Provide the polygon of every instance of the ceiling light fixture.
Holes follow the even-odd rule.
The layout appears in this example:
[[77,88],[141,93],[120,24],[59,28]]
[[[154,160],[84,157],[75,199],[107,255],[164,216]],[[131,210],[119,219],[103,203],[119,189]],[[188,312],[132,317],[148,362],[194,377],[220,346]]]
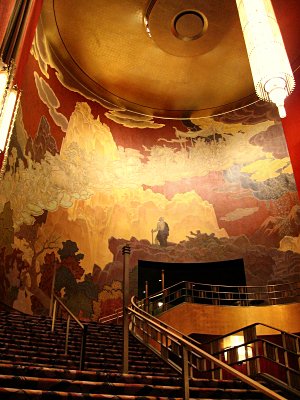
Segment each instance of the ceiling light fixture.
[[256,93],[259,98],[263,100],[275,103],[278,109],[280,117],[284,118],[286,114],[284,103],[285,98],[292,92],[295,86],[295,82],[292,70],[287,55],[280,31],[272,5],[271,0],[236,0],[240,20],[246,46]]

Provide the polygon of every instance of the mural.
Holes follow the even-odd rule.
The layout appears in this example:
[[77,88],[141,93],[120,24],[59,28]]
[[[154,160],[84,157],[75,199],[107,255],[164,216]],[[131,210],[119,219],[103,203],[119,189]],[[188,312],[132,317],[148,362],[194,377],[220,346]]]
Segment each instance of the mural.
[[[28,65],[21,103],[12,139],[6,171],[0,183],[0,300],[28,313],[48,314],[51,289],[55,270],[55,288],[71,310],[83,319],[97,319],[112,312],[122,304],[122,247],[129,242],[131,246],[131,272],[135,269],[139,260],[174,262],[204,262],[244,258],[247,283],[253,285],[298,280],[300,269],[300,207],[293,174],[281,124],[277,119],[273,107],[258,102],[250,107],[218,117],[177,121],[164,121],[137,115],[96,103],[73,90],[54,64],[46,45],[38,33]],[[155,241],[157,222],[161,216],[167,221],[169,229],[167,240],[162,247]]]

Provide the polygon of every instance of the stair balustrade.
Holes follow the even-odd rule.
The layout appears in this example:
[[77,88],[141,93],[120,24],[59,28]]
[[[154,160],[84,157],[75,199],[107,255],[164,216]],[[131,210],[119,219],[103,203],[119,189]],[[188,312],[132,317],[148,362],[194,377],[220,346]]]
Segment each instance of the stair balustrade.
[[266,396],[273,399],[285,399],[281,395],[224,362],[218,353],[213,355],[205,351],[195,344],[195,341],[168,326],[139,307],[134,297],[131,300],[131,305],[125,309],[130,319],[129,327],[132,334],[145,345],[182,375],[185,400],[189,399],[189,383],[190,379],[199,377],[210,374],[210,379],[222,379],[223,371],[235,378],[240,380],[259,391]]
[[[246,373],[251,376],[263,376],[275,381],[281,386],[295,393],[300,399],[300,337],[296,335],[262,323],[255,323],[232,332],[200,345],[201,348],[218,358],[227,360],[228,364]],[[257,335],[263,331],[268,332],[268,335]]]
[[86,341],[88,329],[88,325],[81,322],[79,320],[71,311],[61,300],[54,292],[53,297],[54,303],[53,301],[52,319],[51,332],[53,333],[55,330],[55,324],[58,308],[58,306],[62,307],[62,308],[67,314],[66,334],[65,343],[65,355],[69,354],[68,353],[69,336],[70,330],[70,323],[71,317],[75,321],[78,326],[82,329],[82,336],[80,352],[80,358],[79,369],[82,370],[84,369],[85,360],[86,346]]

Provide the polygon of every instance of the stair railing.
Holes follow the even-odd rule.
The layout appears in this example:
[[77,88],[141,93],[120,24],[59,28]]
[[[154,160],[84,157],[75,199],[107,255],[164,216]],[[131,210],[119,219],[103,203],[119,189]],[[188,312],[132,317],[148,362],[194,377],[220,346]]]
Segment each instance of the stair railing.
[[123,307],[119,307],[121,308],[117,308],[114,313],[99,318],[98,321],[100,323],[111,324],[115,323],[117,325],[121,324],[123,316]]
[[[288,390],[296,392],[300,399],[300,336],[285,331],[262,323],[255,323],[232,332],[200,345],[200,347],[216,357],[226,359],[229,365],[244,371],[249,375],[256,375],[267,376],[276,381]],[[264,332],[269,333],[258,336],[257,332]],[[239,338],[238,344],[234,343],[236,338]]]
[[53,294],[53,302],[52,319],[51,332],[53,333],[55,329],[55,324],[57,313],[58,305],[63,308],[67,315],[66,333],[65,346],[65,355],[69,354],[68,353],[69,336],[70,330],[70,323],[71,317],[77,324],[82,330],[82,336],[80,352],[80,367],[79,365],[80,371],[84,369],[85,360],[86,346],[86,341],[88,329],[88,325],[80,322],[79,320],[54,292]]
[[130,320],[129,327],[132,334],[182,375],[184,395],[184,400],[189,400],[189,379],[200,377],[202,372],[211,371],[211,379],[222,379],[222,370],[253,387],[270,398],[279,400],[285,400],[282,396],[227,364],[219,358],[212,355],[205,351],[195,344],[195,341],[168,326],[138,307],[133,296],[130,307],[125,308]]

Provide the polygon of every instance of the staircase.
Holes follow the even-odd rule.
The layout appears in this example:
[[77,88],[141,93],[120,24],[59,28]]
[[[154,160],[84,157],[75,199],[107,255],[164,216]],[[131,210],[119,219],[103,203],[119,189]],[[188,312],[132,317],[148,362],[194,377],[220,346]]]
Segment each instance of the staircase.
[[[10,400],[39,399],[119,399],[129,400],[134,399],[145,400],[183,399],[182,380],[180,376],[131,335],[129,345],[129,374],[122,374],[122,328],[118,326],[93,323],[89,323],[86,347],[85,371],[78,370],[80,355],[81,331],[77,326],[70,323],[69,354],[64,356],[66,323],[64,320],[57,320],[54,333],[51,333],[51,318],[24,315],[16,312],[0,311],[0,399]],[[190,399],[266,399],[260,392],[249,388],[242,382],[235,380],[220,380],[192,379],[190,387]]]

